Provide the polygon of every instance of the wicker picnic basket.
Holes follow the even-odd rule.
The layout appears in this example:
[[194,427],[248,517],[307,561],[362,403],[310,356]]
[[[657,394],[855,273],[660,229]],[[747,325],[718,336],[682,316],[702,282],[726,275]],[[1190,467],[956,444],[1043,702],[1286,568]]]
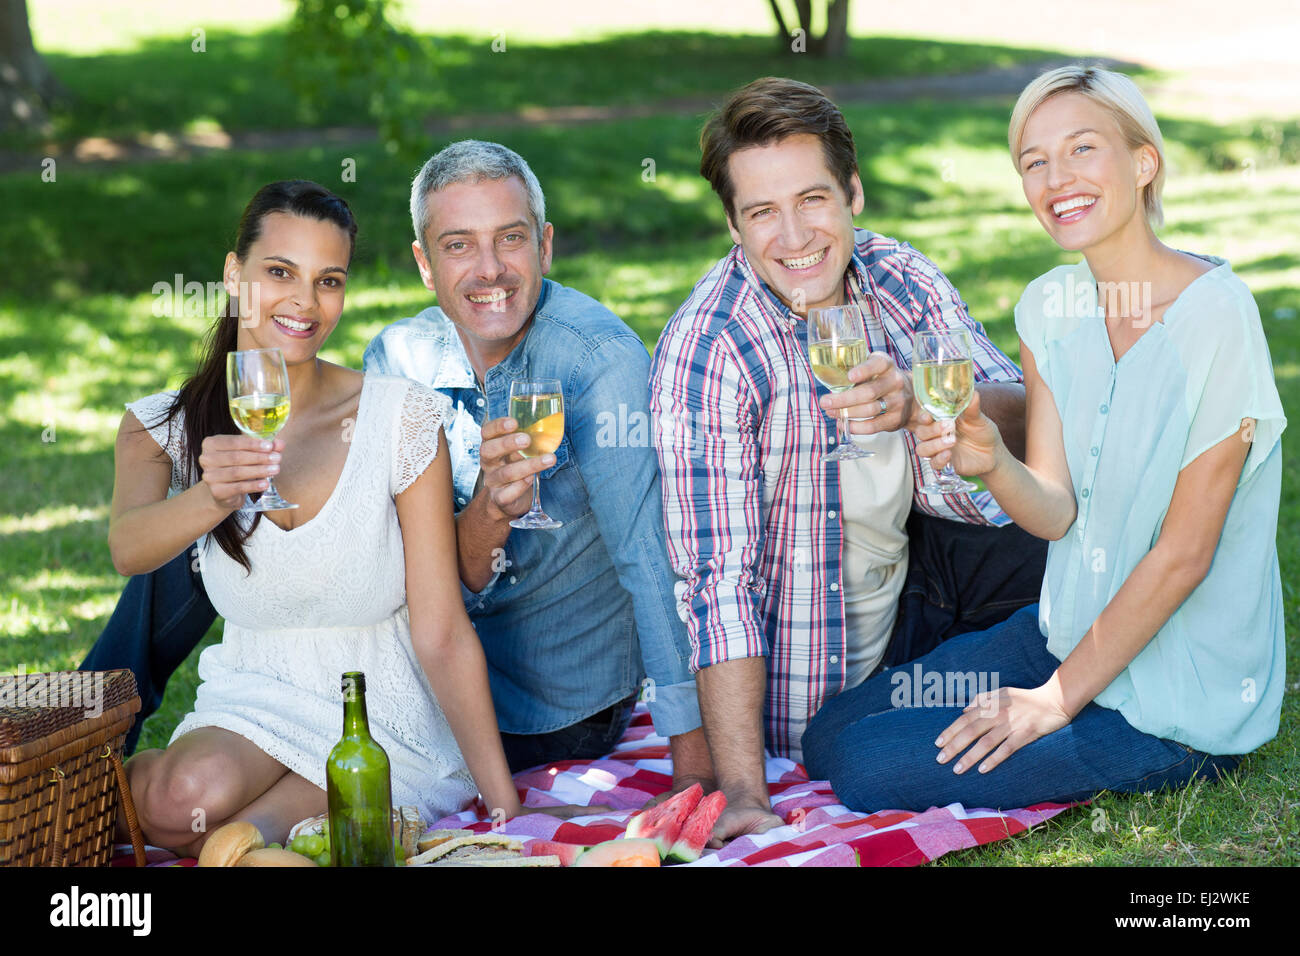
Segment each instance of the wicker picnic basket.
[[130,670],[0,675],[0,816],[0,866],[104,866],[112,853],[115,819],[121,799],[131,833],[136,865],[144,866],[144,846],[121,759],[125,738],[141,705]]

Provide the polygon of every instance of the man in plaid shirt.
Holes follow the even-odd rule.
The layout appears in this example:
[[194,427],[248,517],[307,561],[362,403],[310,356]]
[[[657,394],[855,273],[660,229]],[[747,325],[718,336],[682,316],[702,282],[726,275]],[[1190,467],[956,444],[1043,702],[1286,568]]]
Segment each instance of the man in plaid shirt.
[[[739,90],[705,126],[701,170],[720,197],[735,246],[699,283],[667,325],[655,350],[650,386],[670,556],[679,581],[679,612],[687,623],[714,780],[728,796],[728,809],[713,832],[722,839],[775,826],[764,775],[764,743],[775,754],[801,760],[800,735],[822,703],[880,669],[912,660],[948,637],[989,626],[1038,599],[1047,545],[1014,526],[987,493],[928,495],[920,489],[925,477],[910,429],[934,424],[914,399],[909,378],[913,337],[919,329],[969,329],[980,408],[999,425],[1009,446],[1023,457],[1024,391],[1019,368],[988,340],[945,275],[909,245],[853,227],[864,201],[853,138],[836,106],[813,86],[767,77]],[[834,395],[818,387],[807,358],[806,309],[872,300],[885,334],[866,361],[851,371],[852,388]],[[867,461],[824,462],[836,441],[834,419],[847,407],[855,440],[876,452]]]

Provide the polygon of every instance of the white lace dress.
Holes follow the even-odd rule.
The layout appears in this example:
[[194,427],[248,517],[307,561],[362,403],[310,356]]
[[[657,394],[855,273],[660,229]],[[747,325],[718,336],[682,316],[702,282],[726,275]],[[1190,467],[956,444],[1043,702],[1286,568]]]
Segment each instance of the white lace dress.
[[[405,598],[405,561],[394,496],[410,485],[436,457],[438,428],[450,408],[445,396],[401,377],[365,375],[355,424],[343,434],[352,444],[335,489],[317,516],[288,532],[263,517],[245,544],[252,573],[228,557],[209,534],[199,541],[202,577],[211,603],[226,621],[222,642],[204,650],[197,665],[201,683],[194,710],[177,727],[171,740],[199,727],[218,726],[241,735],[294,772],[324,788],[324,761],[342,733],[341,674],[353,670],[365,672],[370,730],[389,754],[394,805],[415,805],[429,821],[462,809],[477,792],[453,735],[412,648]],[[180,418],[157,424],[176,393],[152,395],[127,406],[173,459],[173,492],[189,487]]]

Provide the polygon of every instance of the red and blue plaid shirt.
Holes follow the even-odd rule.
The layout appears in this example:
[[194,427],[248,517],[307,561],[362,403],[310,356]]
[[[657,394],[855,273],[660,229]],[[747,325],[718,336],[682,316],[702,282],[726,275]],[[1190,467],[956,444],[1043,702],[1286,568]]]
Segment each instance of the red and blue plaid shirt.
[[[664,329],[655,350],[650,382],[650,406],[661,470],[669,556],[680,581],[676,587],[692,647],[691,670],[743,657],[768,657],[765,726],[768,747],[778,755],[799,757],[801,731],[825,700],[844,689],[846,652],[842,582],[841,500],[838,468],[823,463],[836,438],[834,418],[817,405],[821,390],[808,364],[805,322],[785,306],[754,273],[738,245],[703,278]],[[870,343],[873,349],[884,349],[901,369],[910,369],[913,337],[920,329],[970,329],[976,381],[1021,382],[1021,370],[991,343],[950,282],[933,263],[906,244],[859,228],[846,280],[847,302],[857,287],[876,297],[886,341]],[[1002,525],[1010,522],[988,493],[928,496],[920,489],[924,478],[912,434],[904,432],[915,479],[914,507],[926,513],[973,523]]]

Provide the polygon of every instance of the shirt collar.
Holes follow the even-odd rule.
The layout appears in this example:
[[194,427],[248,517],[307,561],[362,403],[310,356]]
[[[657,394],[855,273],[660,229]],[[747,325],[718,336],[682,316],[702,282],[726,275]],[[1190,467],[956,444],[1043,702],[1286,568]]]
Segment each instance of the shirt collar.
[[445,343],[440,361],[429,384],[432,388],[439,389],[478,388],[477,381],[455,325],[441,310],[435,307],[438,316],[444,324]]
[[[804,318],[792,312],[757,274],[747,259],[741,246],[737,244],[732,251],[737,263],[746,278],[756,291],[756,297],[761,309],[771,317],[791,328]],[[865,232],[855,228],[853,247],[845,275],[845,302],[855,302],[863,291],[868,293],[879,303],[880,297],[873,277],[859,249],[859,232]]]
[[767,317],[791,329],[795,327],[800,318],[790,310],[758,275],[749,262],[742,247],[738,244],[733,247],[732,256],[746,281],[755,290],[755,299],[760,309]]
[[880,295],[873,277],[861,253],[858,243],[858,230],[855,230],[855,241],[848,268],[846,272],[850,286],[850,291],[859,294],[864,292],[870,295],[879,303]]

